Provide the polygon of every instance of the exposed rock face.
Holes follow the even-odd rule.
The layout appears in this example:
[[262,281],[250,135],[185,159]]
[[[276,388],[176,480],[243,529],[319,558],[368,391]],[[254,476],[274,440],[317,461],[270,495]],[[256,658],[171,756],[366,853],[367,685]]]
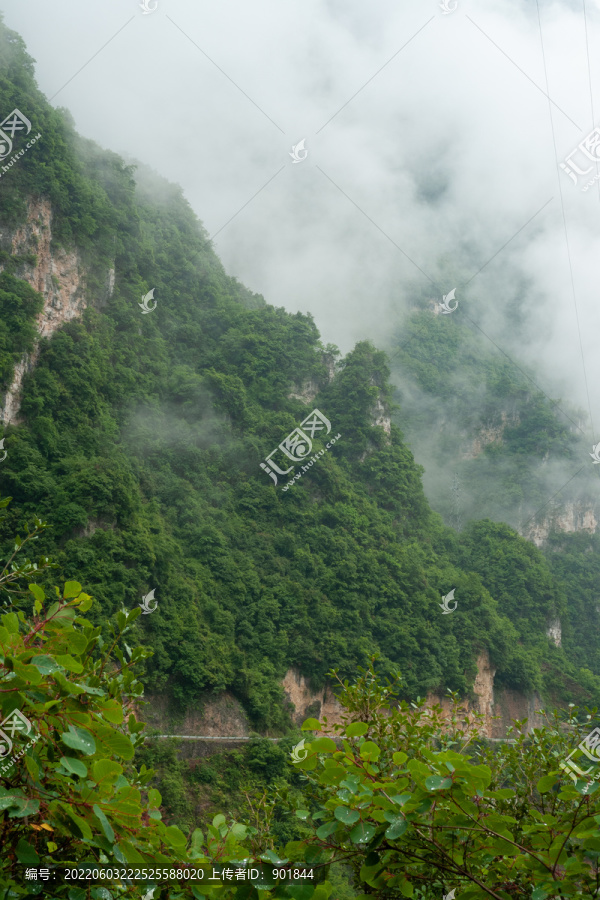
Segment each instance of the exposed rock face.
[[562,635],[561,622],[559,618],[555,618],[548,626],[547,635],[554,643],[556,647],[561,647],[561,641]]
[[[309,379],[300,386],[296,385],[294,389],[288,395],[289,399],[297,399],[306,404],[312,403],[319,392],[320,388],[319,384],[313,379]],[[335,361],[334,357],[327,353],[323,353],[322,360],[327,370],[328,383],[335,378]]]
[[214,697],[208,697],[203,704],[187,709],[183,719],[173,724],[165,696],[160,695],[145,698],[149,701],[148,706],[142,707],[137,711],[136,717],[151,727],[160,729],[161,733],[168,734],[216,736],[248,736],[250,732],[248,719],[239,701],[230,692],[224,692]]
[[462,454],[462,459],[467,460],[476,458],[481,454],[486,446],[495,443],[501,443],[503,438],[504,431],[507,425],[515,425],[519,423],[519,418],[516,416],[509,416],[504,410],[501,414],[501,422],[498,424],[489,423],[486,427],[481,428],[472,442],[470,448]]
[[282,682],[287,700],[293,706],[292,719],[299,726],[305,718],[312,717],[321,720],[326,717],[329,725],[341,723],[344,709],[327,686],[322,690],[317,692],[312,692],[305,677],[292,667],[286,674]]
[[3,399],[3,404],[0,408],[0,420],[5,424],[15,424],[19,422],[18,413],[20,401],[19,393],[23,378],[26,372],[30,370],[35,362],[37,355],[35,352],[32,356],[25,354],[20,362],[15,365],[12,381],[6,394]]
[[[44,306],[38,317],[37,326],[40,337],[48,337],[67,322],[79,316],[88,304],[84,284],[84,269],[79,251],[68,251],[62,248],[52,248],[52,208],[49,200],[45,198],[29,198],[27,221],[12,234],[0,233],[0,245],[19,256],[34,254],[37,258],[36,264],[24,264],[16,274],[43,296]],[[13,379],[0,410],[0,419],[5,424],[19,424],[18,413],[20,402],[20,393],[23,377],[36,363],[38,352],[37,347],[30,356],[26,355],[15,368]],[[116,273],[111,269],[108,274],[106,288],[109,297],[113,293]]]
[[88,538],[92,536],[98,529],[103,530],[115,530],[115,523],[105,521],[98,519],[90,518],[85,526],[75,529],[75,533],[77,537],[83,537]]
[[[540,698],[536,695],[528,697],[509,690],[494,691],[494,680],[495,670],[491,665],[487,651],[483,651],[479,656],[477,662],[477,674],[474,682],[473,691],[476,696],[476,702],[469,707],[484,716],[484,733],[491,738],[503,738],[513,718],[528,718],[527,730],[540,726],[542,720],[538,713],[541,707]],[[328,688],[318,692],[311,692],[305,678],[293,669],[289,669],[283,681],[283,686],[289,701],[294,706],[293,720],[299,725],[305,718],[312,717],[322,720],[325,715],[328,720],[328,726],[341,723],[344,710]],[[432,694],[427,697],[427,706],[440,705],[445,714],[449,715],[450,705],[448,698]]]
[[[589,502],[576,502],[572,501],[562,504],[546,515],[540,523],[531,523],[523,530],[522,535],[539,547],[543,545],[552,530],[567,533],[586,531],[592,534],[597,532],[599,521],[597,512]],[[478,431],[477,435],[472,441],[470,446],[462,455],[462,459],[469,460],[478,457],[488,445],[495,443],[502,443],[505,427],[519,424],[520,418],[502,411],[501,416],[501,422],[497,424],[489,424]],[[548,460],[548,454],[542,461],[543,466]]]
[[314,380],[308,380],[304,385],[289,393],[288,398],[292,399],[297,399],[306,404],[312,403],[319,391],[319,386]]
[[[528,718],[527,731],[537,727],[543,722],[538,712],[541,708],[541,700],[536,694],[529,697],[510,690],[494,690],[494,680],[495,670],[491,664],[486,650],[479,655],[477,662],[477,674],[474,682],[473,691],[476,696],[476,703],[466,705],[472,710],[484,716],[484,732],[488,738],[504,738],[513,718]],[[294,669],[290,669],[282,682],[287,698],[294,708],[293,721],[298,724],[308,717],[312,717],[322,720],[326,715],[329,726],[341,723],[344,710],[327,687],[323,691],[313,692],[309,689],[306,679]],[[446,698],[432,694],[427,697],[427,706],[440,705],[447,716],[450,711],[450,701]]]
[[592,534],[598,530],[598,519],[595,511],[589,503],[577,502],[568,502],[560,510],[551,513],[543,519],[541,523],[530,523],[522,535],[540,547],[546,541],[551,529],[567,533],[586,531]]
[[[484,733],[488,738],[497,739],[504,738],[513,719],[528,719],[526,728],[528,732],[542,724],[542,719],[539,715],[539,711],[542,707],[539,695],[526,696],[509,689],[494,689],[495,670],[491,665],[487,651],[482,651],[477,660],[477,674],[474,680],[473,691],[476,697],[475,703],[469,705],[472,710],[484,716]],[[448,699],[430,695],[427,699],[429,705],[439,704],[447,715],[449,713],[450,705]]]
[[373,414],[373,425],[382,427],[388,436],[391,434],[391,418],[383,403],[378,397]]
[[493,714],[494,702],[494,678],[496,670],[491,665],[487,651],[483,651],[477,659],[477,673],[474,683],[473,690],[478,699],[478,711],[486,716],[486,722],[490,719]]
[[[239,701],[230,692],[224,692],[216,697],[203,698],[203,704],[187,710],[183,719],[174,720],[164,696],[147,697],[148,705],[137,708],[133,702],[128,707],[128,713],[132,711],[137,718],[163,734],[194,737],[198,740],[183,741],[180,753],[181,758],[202,758],[226,747],[233,749],[240,746],[251,733],[250,723]],[[536,694],[528,697],[509,690],[494,691],[494,671],[487,654],[484,650],[477,659],[477,674],[474,684],[475,703],[464,702],[466,713],[475,712],[484,715],[483,732],[490,739],[503,739],[512,720],[527,718],[527,731],[542,725],[540,699]],[[298,670],[290,668],[281,682],[286,698],[291,707],[291,720],[298,725],[311,716],[323,722],[327,718],[327,726],[322,729],[324,734],[337,735],[332,726],[342,723],[345,711],[328,686],[318,691],[311,691],[307,680]],[[428,695],[427,707],[442,706],[442,716],[449,717],[451,706],[449,698]],[[224,738],[222,741],[202,741],[202,737]]]

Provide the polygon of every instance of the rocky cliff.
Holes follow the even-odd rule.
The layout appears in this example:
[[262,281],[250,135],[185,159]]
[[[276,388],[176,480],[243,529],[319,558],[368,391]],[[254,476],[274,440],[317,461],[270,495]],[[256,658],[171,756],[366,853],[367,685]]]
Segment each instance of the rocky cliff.
[[[0,232],[0,248],[16,256],[34,258],[31,262],[23,261],[15,272],[16,276],[28,282],[32,288],[42,295],[44,304],[37,320],[37,329],[40,338],[50,336],[65,323],[79,316],[90,302],[85,282],[85,268],[78,250],[68,251],[53,244],[52,231],[52,206],[47,198],[29,198],[26,223],[12,232],[5,229]],[[35,365],[38,353],[37,345],[32,354],[26,355],[16,366],[11,384],[0,405],[0,421],[6,425],[19,423],[20,391],[24,375]],[[115,273],[112,268],[107,274],[106,292],[110,297],[114,288]]]
[[[163,734],[179,735],[199,738],[193,746],[185,745],[183,755],[190,757],[208,755],[210,747],[202,746],[202,737],[243,738],[250,736],[251,730],[247,717],[239,701],[227,691],[217,697],[204,698],[202,704],[187,711],[184,718],[176,722],[171,718],[164,697],[152,697],[147,707],[138,711],[138,717]],[[528,718],[527,731],[543,724],[540,712],[542,706],[540,697],[536,695],[526,696],[510,690],[494,688],[494,671],[487,653],[483,651],[477,661],[477,673],[473,687],[474,701],[466,703],[467,710],[484,715],[484,733],[491,739],[503,739],[513,719]],[[327,724],[324,733],[335,733],[332,726],[343,722],[344,710],[328,685],[317,691],[311,690],[307,679],[295,669],[289,669],[282,682],[292,720],[298,726],[309,716]],[[427,697],[428,707],[440,705],[445,714],[449,713],[450,706],[447,698],[432,694]],[[210,743],[218,746],[218,740]],[[231,742],[223,740],[229,747]]]

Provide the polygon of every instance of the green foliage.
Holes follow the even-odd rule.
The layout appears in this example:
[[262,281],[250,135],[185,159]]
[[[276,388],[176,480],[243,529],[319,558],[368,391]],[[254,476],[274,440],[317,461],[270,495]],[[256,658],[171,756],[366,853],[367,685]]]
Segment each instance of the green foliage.
[[[397,701],[398,682],[379,679],[372,662],[352,686],[344,680],[339,696],[345,711],[342,725],[335,725],[336,744],[324,746],[322,737],[307,746],[308,756],[296,766],[307,778],[310,801],[295,812],[308,831],[303,840],[290,842],[283,851],[293,862],[327,866],[341,859],[351,865],[358,896],[435,898],[453,889],[464,898],[503,898],[594,895],[597,891],[597,862],[600,849],[600,783],[596,780],[573,782],[559,765],[598,721],[596,708],[585,716],[574,707],[564,721],[556,714],[545,726],[526,733],[525,722],[515,723],[510,742],[491,747],[483,737],[482,717],[467,715],[455,696],[446,716],[440,708]],[[321,896],[319,888],[306,892],[307,900]]]
[[[17,521],[37,515],[50,525],[39,537],[39,550],[59,567],[42,576],[45,589],[77,576],[99,600],[88,616],[108,641],[108,621],[122,608],[136,609],[143,595],[155,589],[158,610],[133,622],[132,641],[153,649],[152,665],[142,670],[149,691],[167,693],[180,708],[204,695],[229,689],[242,702],[256,728],[281,735],[290,725],[280,680],[294,666],[318,689],[332,663],[347,675],[379,650],[384,670],[403,665],[406,698],[449,688],[467,693],[474,683],[477,655],[487,648],[505,685],[522,690],[544,689],[558,672],[566,692],[575,683],[587,700],[596,695],[596,661],[580,654],[577,665],[547,641],[545,616],[562,605],[562,595],[538,559],[518,537],[500,530],[488,538],[495,551],[487,565],[431,513],[422,486],[424,474],[395,425],[389,434],[375,422],[392,397],[385,355],[365,340],[342,359],[334,346],[322,347],[312,317],[271,307],[226,274],[180,188],[76,135],[67,112],[51,108],[34,83],[32,65],[19,38],[0,24],[0,84],[6,104],[19,107],[44,136],[0,181],[1,225],[12,231],[27,215],[26,197],[51,204],[53,245],[78,249],[85,267],[88,309],[41,343],[35,367],[24,378],[20,413],[24,422],[3,432],[9,456],[1,463],[2,490],[15,500],[0,529],[0,550],[9,555]],[[260,463],[315,407],[327,416],[340,440],[286,493],[260,469]],[[8,379],[17,355],[31,347],[33,319],[40,300],[21,281],[23,260],[8,259],[1,286],[7,296],[6,340],[0,335],[0,366]],[[454,361],[442,349],[441,328],[416,319],[415,353],[422,382],[440,391]],[[527,404],[529,396],[504,366],[489,365],[490,391]],[[566,435],[551,431],[544,408],[532,403],[539,423],[537,447],[569,447]],[[460,605],[451,617],[440,614],[440,598],[454,588]],[[158,305],[150,315],[141,315],[138,302],[152,288]],[[478,364],[477,342],[469,337],[464,358]],[[457,351],[463,339],[455,328],[448,340]],[[507,568],[518,560],[519,572],[506,577]],[[297,398],[310,387],[310,402]],[[114,268],[114,291],[107,288]]]
[[[77,581],[68,581],[53,602],[39,585],[30,584],[30,613],[9,611],[0,617],[0,714],[3,719],[18,710],[23,730],[12,734],[12,741],[3,733],[0,797],[0,838],[3,850],[0,862],[0,891],[3,898],[38,894],[40,886],[23,882],[23,863],[48,868],[54,865],[107,862],[114,865],[170,866],[173,860],[210,863],[216,860],[238,859],[247,852],[240,843],[254,832],[234,823],[228,826],[223,815],[209,827],[206,838],[195,832],[190,843],[178,828],[164,823],[160,812],[161,794],[148,786],[154,773],[144,766],[138,771],[131,764],[136,748],[142,743],[144,724],[124,715],[125,704],[142,696],[142,686],[133,673],[134,667],[151,654],[142,647],[130,648],[126,642],[141,611],[119,611],[110,625],[109,644],[83,614],[91,610],[92,600]],[[53,886],[53,896],[71,898],[73,889],[68,883]],[[224,889],[206,886],[207,897]],[[177,896],[192,896],[190,885]],[[142,884],[135,886],[134,895],[141,896]]]
[[15,364],[21,361],[23,354],[32,352],[36,335],[35,318],[42,308],[44,299],[26,283],[5,272],[0,272],[0,390],[7,391]]

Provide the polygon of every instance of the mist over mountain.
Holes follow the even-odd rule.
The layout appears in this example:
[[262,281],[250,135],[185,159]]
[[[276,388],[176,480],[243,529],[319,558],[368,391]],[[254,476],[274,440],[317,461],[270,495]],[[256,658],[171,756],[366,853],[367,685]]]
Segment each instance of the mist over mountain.
[[[22,759],[23,778],[0,786],[0,825],[11,830],[0,855],[0,880],[18,864],[81,853],[135,864],[162,845],[205,853],[204,820],[211,840],[245,839],[247,815],[259,824],[254,850],[279,865],[278,846],[300,852],[311,814],[336,818],[315,828],[321,844],[348,824],[357,869],[331,866],[336,900],[354,900],[359,882],[389,894],[370,871],[377,836],[396,852],[410,817],[444,804],[463,776],[466,797],[483,797],[485,764],[496,772],[485,802],[504,830],[518,821],[531,840],[547,795],[592,820],[595,786],[556,787],[556,768],[576,725],[589,724],[600,704],[600,474],[596,278],[600,233],[600,131],[596,127],[600,3],[446,0],[278,3],[197,5],[188,0],[111,0],[95,5],[2,2],[0,17],[0,553],[0,682],[0,757],[5,757],[4,717],[20,709],[45,729],[40,747]],[[366,790],[391,763],[426,792],[407,816],[378,803],[369,825],[351,775],[323,813],[302,766],[300,734],[340,726],[350,709],[359,763],[325,759],[322,786],[364,769]],[[25,527],[38,515],[46,524],[35,537],[41,568],[10,569]],[[52,789],[50,841],[31,801],[45,777]],[[460,700],[468,727],[478,718],[481,733],[450,740],[446,730]],[[450,888],[430,877],[428,858],[418,856],[423,900]],[[569,820],[554,870],[563,863],[581,834]],[[378,720],[386,692],[373,674],[398,680],[392,707]],[[53,592],[87,616],[43,610]],[[526,896],[502,868],[497,896]],[[512,720],[521,719],[524,743],[513,749],[506,740]],[[331,668],[357,684],[333,696]],[[272,894],[311,900],[313,884]],[[550,743],[539,737],[546,713],[557,718]],[[338,744],[322,735],[315,753],[338,753]],[[585,850],[597,855],[598,839],[582,831]],[[493,853],[511,858],[503,830]],[[427,768],[444,751],[443,777]],[[413,896],[407,882],[388,896]],[[129,679],[135,663],[144,687]],[[185,748],[163,738],[186,736]]]
[[[476,441],[487,414],[514,429],[508,455],[491,460],[486,445],[469,488],[464,530],[457,535],[427,505],[416,464],[398,428],[390,424],[392,395],[385,355],[363,339],[347,356],[321,343],[312,317],[271,306],[228,275],[178,187],[77,135],[70,115],[52,109],[32,81],[32,67],[18,37],[5,30],[3,80],[8,106],[26,110],[44,138],[3,177],[4,417],[9,455],[2,468],[3,491],[15,497],[7,531],[23,512],[44,515],[53,527],[43,544],[65,571],[75,566],[108,613],[155,590],[160,610],[138,632],[155,651],[147,687],[168,693],[183,709],[207,691],[231,690],[259,727],[284,727],[287,718],[281,681],[293,669],[319,687],[332,664],[347,672],[380,651],[383,665],[402,665],[408,695],[468,689],[489,656],[497,687],[567,701],[575,689],[592,699],[599,690],[598,640],[586,634],[597,603],[582,585],[590,573],[575,577],[577,602],[570,606],[563,574],[555,578],[541,551],[489,517],[518,526],[513,510],[531,515],[581,452],[555,406],[539,398],[505,356],[488,353],[481,333],[497,315],[497,330],[507,333],[491,290],[461,325],[465,302],[459,289],[454,313],[439,316],[411,275],[403,286],[412,308],[388,333],[399,337],[392,362],[400,376],[400,422],[428,464],[430,493],[448,519],[447,495],[437,489],[431,434],[442,432],[438,446],[447,464],[458,452],[457,439]],[[286,459],[271,453],[315,408],[325,417],[335,448],[316,433],[314,466],[284,490],[267,466]],[[457,283],[459,264],[440,257],[440,280]],[[460,616],[437,613],[451,589],[460,600]],[[499,552],[482,562],[479,545],[484,536]],[[546,464],[542,475],[529,473],[541,455]],[[455,429],[439,430],[445,409]],[[150,312],[139,301],[152,287]]]

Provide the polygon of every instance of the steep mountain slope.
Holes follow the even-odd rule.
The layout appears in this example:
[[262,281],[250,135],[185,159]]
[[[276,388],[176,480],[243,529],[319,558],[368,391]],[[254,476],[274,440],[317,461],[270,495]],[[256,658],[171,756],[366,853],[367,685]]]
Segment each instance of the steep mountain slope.
[[[502,354],[474,325],[459,316],[440,316],[435,309],[415,309],[404,326],[391,363],[403,430],[415,456],[425,467],[424,483],[428,499],[449,525],[477,535],[476,519],[487,517],[507,522],[542,549],[556,585],[560,585],[566,600],[564,612],[549,626],[554,638],[580,666],[597,673],[600,660],[600,633],[597,627],[600,556],[598,471],[590,458],[593,443],[585,414],[560,400],[550,398],[540,389],[541,375]],[[516,600],[499,585],[483,541],[468,555],[468,562],[480,575],[486,587],[508,613]],[[482,318],[483,300],[476,318]]]
[[[1,530],[3,551],[19,520],[36,512],[51,525],[38,549],[57,558],[56,581],[76,576],[100,601],[96,622],[100,627],[123,604],[132,608],[152,589],[158,610],[139,619],[135,639],[155,650],[145,680],[152,691],[166,691],[180,708],[202,696],[229,688],[242,702],[257,727],[284,728],[288,720],[281,681],[293,667],[320,686],[332,665],[348,674],[379,650],[382,670],[400,664],[407,695],[473,689],[478,655],[488,653],[499,686],[547,695],[551,700],[600,700],[600,669],[590,661],[575,630],[567,653],[548,636],[553,622],[565,616],[566,594],[541,552],[507,526],[481,521],[459,536],[431,511],[421,486],[421,473],[397,426],[388,422],[391,392],[386,354],[363,342],[341,361],[335,347],[322,347],[312,318],[271,307],[226,274],[180,189],[77,136],[66,113],[52,110],[34,84],[32,64],[18,37],[2,27],[0,31],[0,89],[7,111],[18,107],[43,137],[0,178],[0,355],[6,459],[0,464],[0,491],[15,498]],[[259,465],[317,407],[340,438],[285,492]],[[439,601],[454,588],[458,608],[444,616]],[[139,303],[151,289],[157,306],[146,315]],[[327,438],[315,435],[315,451],[326,450]]]

